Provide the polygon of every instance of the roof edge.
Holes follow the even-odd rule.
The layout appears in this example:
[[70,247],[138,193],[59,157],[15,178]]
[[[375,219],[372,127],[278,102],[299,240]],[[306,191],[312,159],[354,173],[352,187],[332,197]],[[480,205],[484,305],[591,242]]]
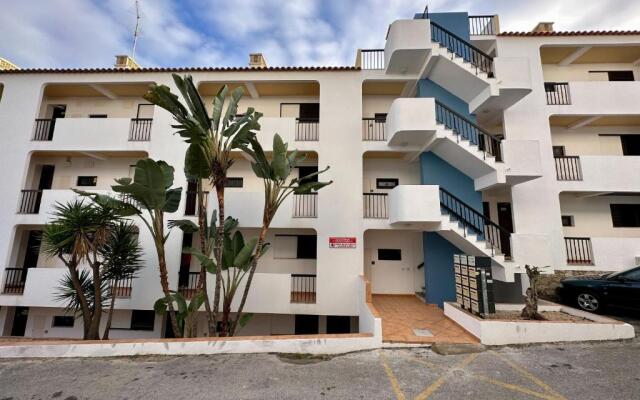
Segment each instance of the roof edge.
[[9,70],[0,70],[0,74],[27,74],[50,73],[148,73],[171,72],[267,72],[290,71],[360,71],[361,67],[351,66],[286,66],[282,67],[143,67],[135,69],[131,69],[115,68],[111,67],[107,68],[32,68]]
[[496,36],[509,37],[526,37],[549,36],[619,36],[640,35],[640,30],[629,30],[627,31],[617,30],[615,31],[564,31],[542,32],[518,32],[514,31],[506,32],[501,32]]

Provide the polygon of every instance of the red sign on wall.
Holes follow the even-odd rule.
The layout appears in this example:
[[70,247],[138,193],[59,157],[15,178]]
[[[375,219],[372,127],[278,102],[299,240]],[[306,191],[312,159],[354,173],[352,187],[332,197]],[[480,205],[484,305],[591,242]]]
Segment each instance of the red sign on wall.
[[332,248],[356,248],[356,238],[354,237],[329,237],[329,247]]

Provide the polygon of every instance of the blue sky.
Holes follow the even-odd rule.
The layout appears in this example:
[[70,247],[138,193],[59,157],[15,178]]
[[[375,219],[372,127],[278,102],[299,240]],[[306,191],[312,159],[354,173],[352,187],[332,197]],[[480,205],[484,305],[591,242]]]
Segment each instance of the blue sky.
[[[136,59],[143,66],[246,66],[249,52],[263,52],[269,65],[352,65],[357,48],[383,48],[387,25],[397,18],[410,18],[425,7],[425,0],[141,0],[142,19]],[[134,0],[0,0],[0,56],[22,67],[107,67],[112,65],[116,54],[128,54],[131,50],[132,34],[135,22]],[[529,30],[539,21],[555,21],[556,30],[594,29],[640,29],[640,0],[432,0],[428,2],[433,11],[468,11],[472,14],[499,14],[502,30]]]

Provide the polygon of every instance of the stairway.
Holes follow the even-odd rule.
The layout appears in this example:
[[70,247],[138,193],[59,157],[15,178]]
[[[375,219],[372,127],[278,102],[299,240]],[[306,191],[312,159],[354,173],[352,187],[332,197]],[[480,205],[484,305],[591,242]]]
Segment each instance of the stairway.
[[467,254],[476,255],[483,255],[491,258],[494,264],[502,268],[495,277],[505,281],[513,281],[513,273],[520,272],[520,268],[511,260],[510,232],[483,215],[443,188],[440,188],[440,201],[442,216],[442,221],[438,233]]

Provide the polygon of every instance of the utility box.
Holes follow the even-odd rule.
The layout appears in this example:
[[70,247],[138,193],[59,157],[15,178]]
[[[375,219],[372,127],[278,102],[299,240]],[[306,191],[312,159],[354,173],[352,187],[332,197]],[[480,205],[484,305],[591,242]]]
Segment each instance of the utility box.
[[493,287],[493,281],[491,271],[491,258],[487,257],[478,257],[461,254],[459,255],[454,255],[454,268],[456,291],[456,300],[458,305],[462,308],[478,316],[495,313],[495,305]]

